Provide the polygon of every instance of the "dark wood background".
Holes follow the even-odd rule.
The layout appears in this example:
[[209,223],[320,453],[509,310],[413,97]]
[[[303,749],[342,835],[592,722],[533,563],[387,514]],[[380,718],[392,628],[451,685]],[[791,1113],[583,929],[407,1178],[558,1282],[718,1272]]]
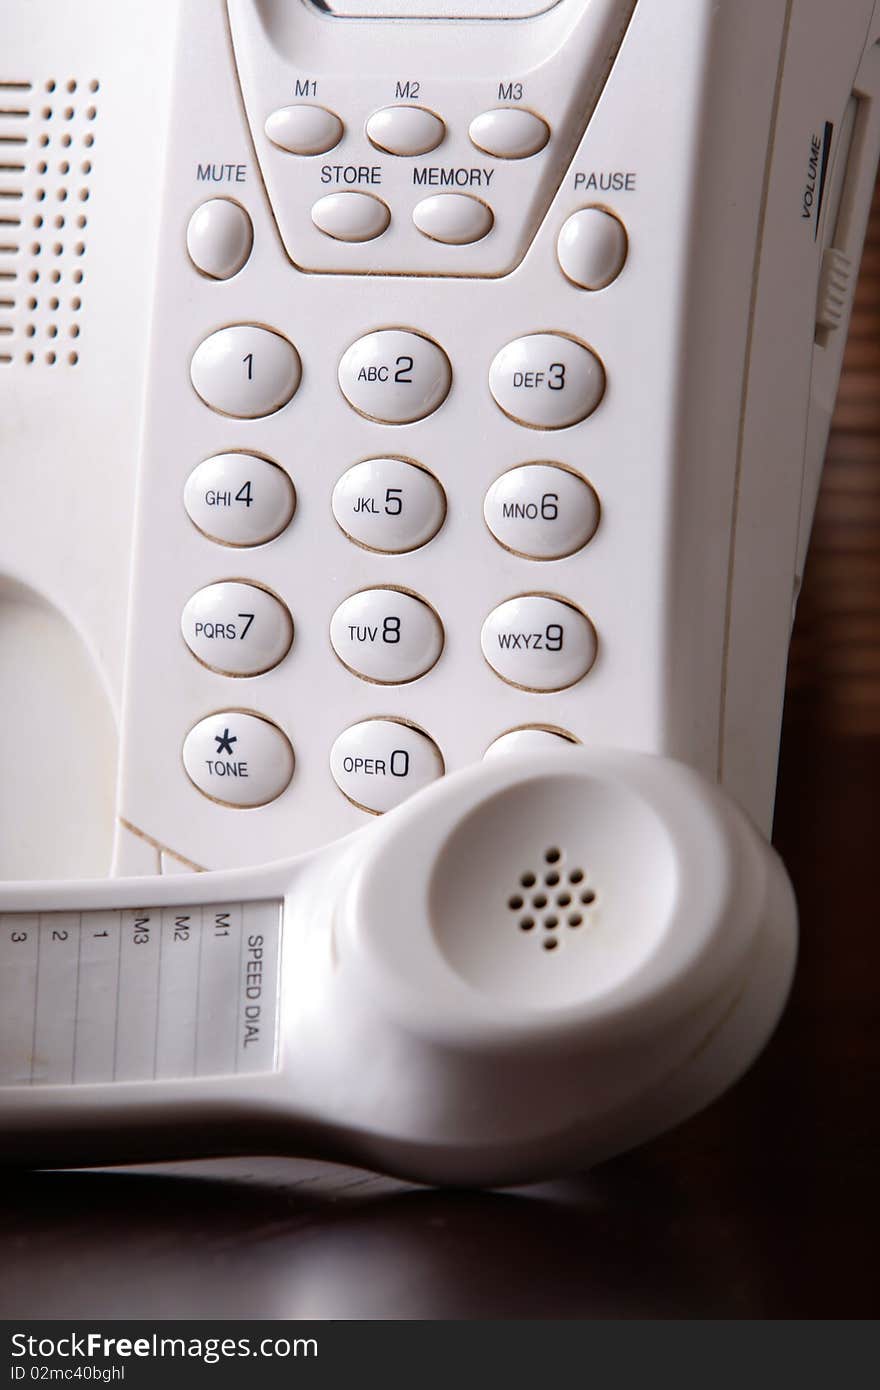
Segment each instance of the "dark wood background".
[[840,396],[793,643],[774,839],[794,878],[801,910],[803,948],[792,1001],[774,1041],[752,1072],[710,1110],[660,1140],[577,1179],[512,1193],[447,1193],[413,1188],[348,1169],[282,1160],[228,1161],[121,1172],[43,1173],[5,1177],[0,1202],[0,1317],[624,1318],[869,1317],[878,1314],[878,1177],[880,1026],[876,1004],[880,971],[880,214],[878,197],[866,246]]

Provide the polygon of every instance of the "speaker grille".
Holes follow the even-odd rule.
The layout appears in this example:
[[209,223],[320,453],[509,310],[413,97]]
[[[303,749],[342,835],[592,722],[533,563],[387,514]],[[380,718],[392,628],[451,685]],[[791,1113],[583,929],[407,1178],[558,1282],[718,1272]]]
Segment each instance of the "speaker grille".
[[577,863],[570,863],[566,850],[554,845],[544,851],[536,868],[525,866],[518,878],[515,890],[507,897],[506,905],[520,932],[533,933],[544,951],[551,952],[557,950],[565,939],[565,928],[576,930],[589,922],[592,908],[596,901],[596,893],[587,881],[585,870]]
[[49,78],[37,83],[24,80],[0,80],[0,366],[78,366],[82,356],[81,316],[85,291],[91,189],[100,85],[98,78]]

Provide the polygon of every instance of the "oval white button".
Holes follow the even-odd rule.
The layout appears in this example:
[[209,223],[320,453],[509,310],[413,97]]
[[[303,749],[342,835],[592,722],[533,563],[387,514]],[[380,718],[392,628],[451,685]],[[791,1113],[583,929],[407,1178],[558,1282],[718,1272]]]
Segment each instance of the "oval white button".
[[354,342],[343,355],[338,368],[339,385],[348,402],[362,414],[384,423],[408,423],[425,417],[438,408],[449,392],[452,377],[449,359],[438,345],[419,334],[407,330],[387,329],[368,334]]
[[487,235],[494,223],[494,215],[487,205],[473,196],[464,194],[439,194],[420,201],[413,210],[413,221],[418,230],[428,238],[447,244],[468,244],[478,241]]
[[560,266],[566,277],[579,287],[594,290],[601,289],[613,281],[621,271],[627,256],[627,237],[624,227],[617,217],[597,207],[588,207],[574,213],[564,223],[557,240],[557,254]]
[[435,535],[444,520],[446,508],[445,494],[436,479],[423,468],[397,458],[373,458],[354,465],[337,482],[332,498],[333,513],[342,530],[357,543],[374,550],[389,553],[402,553],[422,546]]
[[583,478],[566,469],[547,463],[530,463],[511,469],[494,482],[487,493],[484,505],[484,516],[491,533],[505,547],[528,558],[545,560],[561,558],[577,551],[589,541],[595,532],[599,518],[599,504],[594,490]]
[[306,156],[324,153],[339,143],[344,129],[342,121],[336,114],[318,105],[298,104],[276,110],[266,120],[264,130],[270,141],[287,152]]
[[330,755],[331,772],[341,791],[360,808],[377,813],[388,811],[416,791],[443,775],[444,765],[438,748],[426,734],[400,721],[376,718],[363,721],[348,728],[335,740]]
[[244,453],[227,453],[214,456],[197,465],[190,474],[184,487],[184,505],[195,526],[211,539],[233,546],[254,546],[267,542],[284,530],[291,520],[295,507],[295,489],[284,470],[260,457]]
[[300,358],[294,346],[277,332],[254,325],[243,324],[223,328],[212,334],[201,343],[193,355],[190,371],[193,387],[204,402],[214,410],[238,418],[258,418],[274,413],[290,400],[298,388],[301,378]]
[[479,149],[498,158],[519,159],[533,155],[545,147],[550,137],[550,128],[543,119],[531,112],[518,108],[502,108],[483,113],[472,121],[469,128],[471,142]]
[[442,120],[430,111],[422,107],[401,105],[383,108],[372,115],[367,122],[366,131],[369,140],[376,148],[398,156],[414,156],[434,150],[444,140],[445,126]]
[[518,423],[534,428],[558,429],[576,424],[595,410],[605,390],[605,374],[601,363],[592,351],[572,339],[553,333],[537,333],[514,340],[501,349],[492,362],[489,373],[490,390],[498,406]]
[[273,595],[254,585],[238,581],[221,581],[198,590],[185,605],[181,619],[181,628],[184,639],[195,656],[212,669],[226,675],[247,676],[259,674],[277,665],[289,650],[293,636],[293,624],[286,606]]
[[484,754],[484,758],[493,758],[499,755],[510,754],[555,752],[576,746],[576,742],[571,736],[543,728],[528,727],[509,731],[501,735],[491,743]]
[[582,613],[567,602],[547,596],[532,594],[509,599],[493,610],[484,622],[481,635],[482,650],[487,661],[496,673],[509,683],[534,691],[555,691],[573,685],[587,673],[595,660],[597,644],[594,626]]
[[358,243],[374,239],[385,231],[390,221],[390,211],[384,202],[370,194],[355,192],[339,192],[324,196],[313,205],[311,215],[315,226],[325,234],[337,240]]
[[225,280],[236,274],[248,260],[253,244],[253,229],[250,217],[243,207],[229,199],[218,198],[206,201],[193,212],[187,228],[186,242],[189,255],[197,269],[210,278]]
[[432,668],[438,659],[443,648],[443,631],[436,614],[425,602],[413,595],[393,589],[374,588],[356,593],[341,603],[331,618],[330,633],[331,643],[338,657],[355,674],[380,684],[398,684],[412,681]]
[[182,755],[185,771],[196,787],[207,796],[230,806],[251,807],[263,805],[277,798],[289,784],[294,770],[294,755],[289,741],[279,728],[260,716],[239,711],[226,711],[204,718],[192,728],[185,738]]

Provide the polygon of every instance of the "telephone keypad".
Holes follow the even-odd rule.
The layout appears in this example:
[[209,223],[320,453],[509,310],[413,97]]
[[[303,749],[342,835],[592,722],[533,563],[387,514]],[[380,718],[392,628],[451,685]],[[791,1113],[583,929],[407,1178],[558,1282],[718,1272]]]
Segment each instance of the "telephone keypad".
[[362,721],[344,730],[334,742],[330,755],[330,769],[336,783],[345,796],[360,808],[375,813],[386,812],[417,791],[444,774],[443,759],[434,741],[420,729],[399,719],[375,718]]
[[340,604],[331,618],[330,637],[334,651],[347,668],[364,679],[381,684],[398,684],[407,683],[423,675],[435,665],[442,651],[444,639],[442,626],[434,610],[420,597],[397,589],[373,588],[352,595]]
[[184,607],[181,619],[181,631],[189,649],[203,664],[222,674],[233,676],[253,676],[272,669],[286,656],[293,639],[293,623],[287,608],[276,596],[254,584],[236,581],[221,581],[204,587],[191,596]]
[[544,332],[527,335],[509,342],[496,354],[489,371],[490,390],[498,406],[517,423],[536,429],[560,429],[579,423],[596,409],[605,391],[605,372],[598,358],[586,345],[561,334]]
[[296,499],[294,487],[285,470],[261,457],[243,451],[216,455],[201,462],[190,473],[184,488],[184,505],[193,524],[208,538],[229,546],[242,547],[261,545],[273,539],[285,529],[294,514]]
[[417,549],[432,539],[443,523],[446,511],[445,493],[437,479],[425,469],[407,460],[383,457],[367,459],[352,466],[339,479],[332,493],[332,510],[337,523],[350,539],[369,549],[390,554],[399,554]]
[[254,324],[239,324],[220,329],[205,338],[193,354],[190,370],[192,385],[205,404],[220,413],[242,419],[254,419],[274,413],[292,398],[299,386],[301,378],[301,364],[297,348],[278,332]]
[[524,594],[501,603],[487,617],[482,627],[481,644],[486,661],[504,681],[525,689],[543,692],[563,690],[581,680],[594,664],[597,648],[596,634],[590,619],[566,600],[543,594]]
[[205,795],[226,805],[242,808],[265,805],[278,797],[289,784],[294,770],[294,754],[289,740],[277,725],[257,714],[239,710],[226,710],[201,719],[189,732],[184,741],[182,755],[185,771],[194,784]]
[[338,369],[338,381],[343,394],[351,406],[361,414],[385,424],[408,424],[432,414],[446,398],[452,382],[452,369],[446,353],[433,341],[418,333],[401,329],[383,329],[368,334],[355,341],[343,354]]

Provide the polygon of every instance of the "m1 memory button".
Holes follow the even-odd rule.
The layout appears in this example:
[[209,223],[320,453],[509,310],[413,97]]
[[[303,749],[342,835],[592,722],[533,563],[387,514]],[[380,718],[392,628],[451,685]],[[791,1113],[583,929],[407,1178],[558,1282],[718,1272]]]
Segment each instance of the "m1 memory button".
[[341,139],[344,131],[343,123],[335,113],[321,106],[302,103],[278,109],[267,118],[264,129],[269,140],[279,148],[296,155],[309,156],[324,153],[335,147]]
[[439,194],[420,201],[413,210],[413,221],[418,230],[429,239],[448,244],[457,245],[471,244],[484,238],[492,228],[494,221],[494,213],[482,200],[466,194]]
[[257,807],[273,801],[285,790],[293,774],[295,757],[289,740],[275,724],[257,714],[234,710],[219,712],[201,720],[186,734],[182,754],[185,771],[198,790],[211,799],[233,807]]
[[357,243],[373,240],[382,234],[389,225],[391,214],[386,204],[380,199],[370,194],[355,192],[338,192],[324,196],[313,205],[311,213],[313,224],[324,234],[336,240]]
[[416,791],[443,775],[444,765],[438,747],[425,733],[400,720],[385,718],[374,718],[357,723],[341,733],[333,745],[330,756],[331,772],[337,785],[346,797],[361,809],[376,813],[385,813]]

